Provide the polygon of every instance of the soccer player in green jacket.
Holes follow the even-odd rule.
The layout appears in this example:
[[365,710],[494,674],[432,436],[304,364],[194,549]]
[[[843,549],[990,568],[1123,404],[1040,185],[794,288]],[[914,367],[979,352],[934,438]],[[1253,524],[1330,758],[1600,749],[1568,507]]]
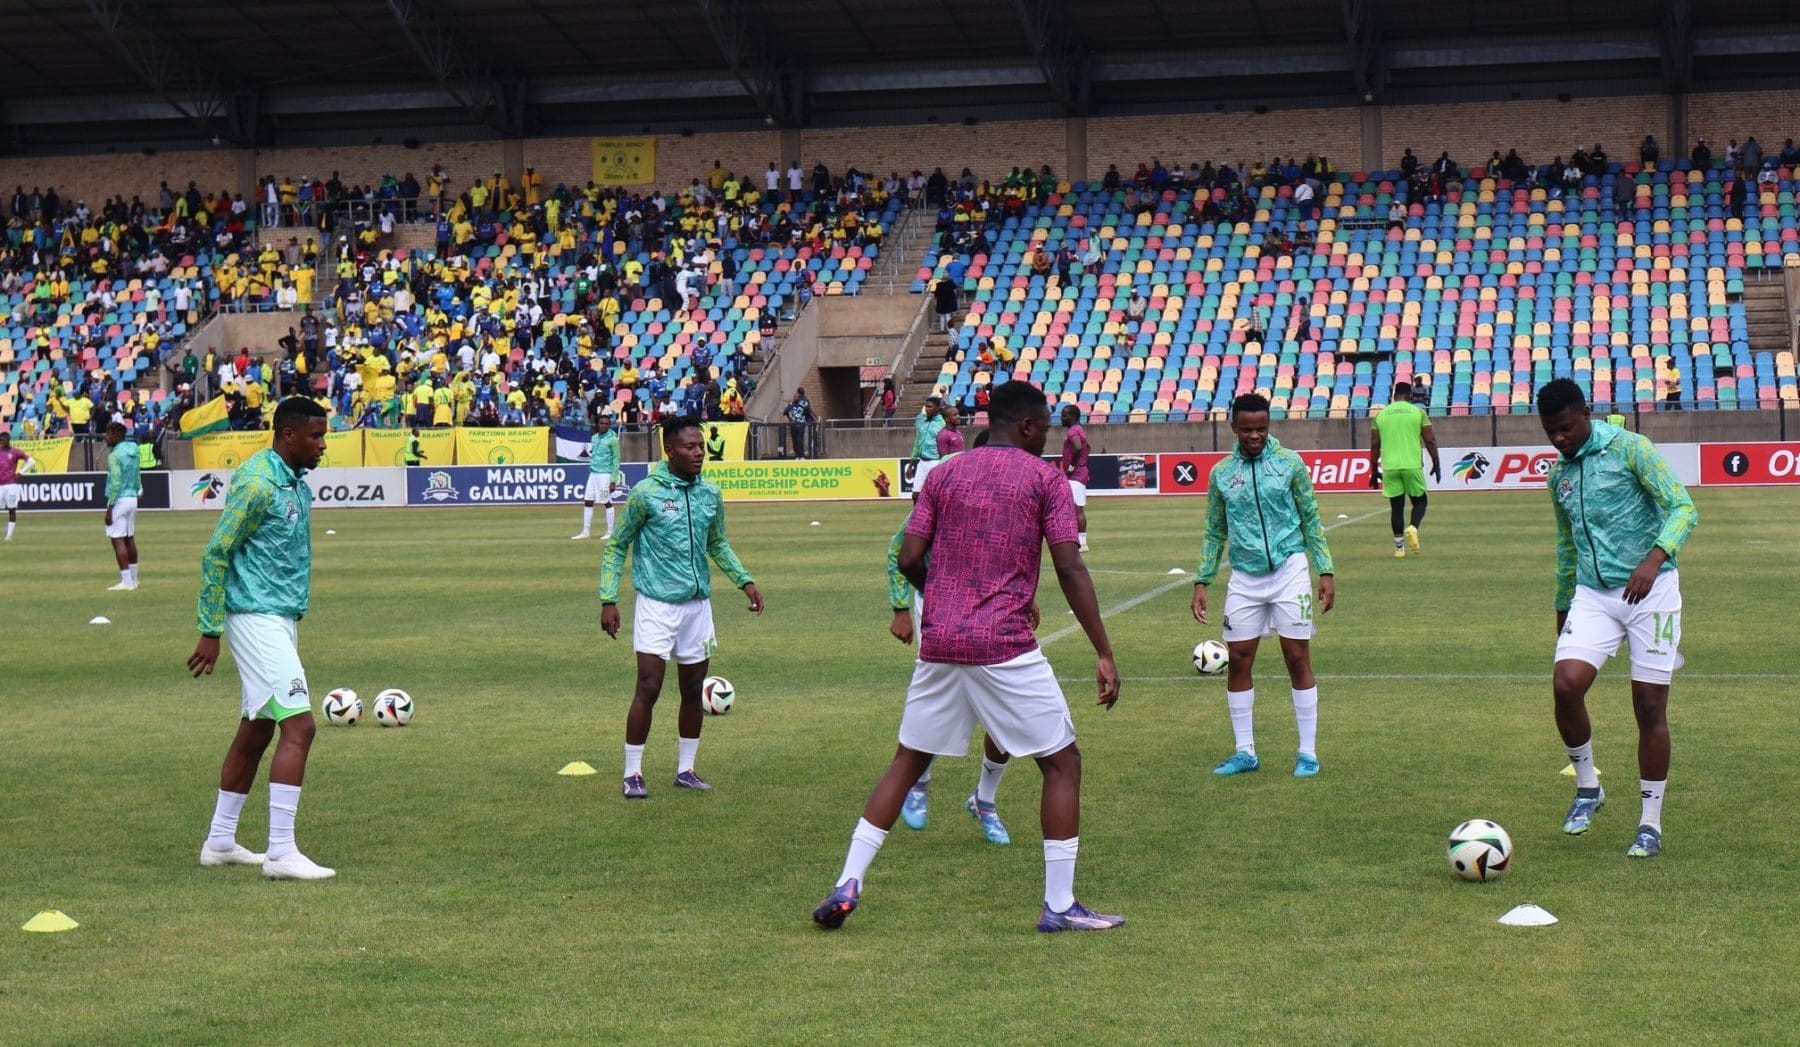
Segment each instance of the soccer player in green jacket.
[[1594,765],[1590,722],[1584,700],[1600,669],[1624,642],[1629,644],[1633,706],[1638,725],[1641,814],[1627,857],[1648,858],[1661,853],[1661,812],[1671,755],[1666,710],[1673,672],[1680,667],[1681,609],[1677,556],[1699,519],[1689,494],[1649,439],[1604,422],[1593,422],[1582,390],[1570,379],[1556,379],[1539,389],[1537,404],[1543,430],[1560,455],[1545,476],[1558,529],[1556,604],[1558,634],[1553,682],[1557,725],[1577,778],[1576,796],[1561,827],[1569,835],[1584,834],[1605,799]]
[[589,474],[586,485],[581,530],[571,539],[584,540],[590,536],[594,507],[597,502],[605,505],[606,532],[602,539],[611,539],[615,521],[615,511],[611,501],[611,490],[613,479],[619,473],[620,444],[618,434],[612,430],[612,418],[610,413],[602,412],[596,415],[588,453]]
[[108,591],[132,591],[138,588],[138,553],[135,541],[135,521],[142,488],[139,446],[130,438],[121,422],[108,423],[103,438],[109,449],[105,492],[107,505],[104,517],[105,533],[111,542],[121,579]]
[[[1269,402],[1258,394],[1246,394],[1233,401],[1230,425],[1237,439],[1233,453],[1215,466],[1209,477],[1206,531],[1190,609],[1197,622],[1207,624],[1208,589],[1229,542],[1232,573],[1224,608],[1223,637],[1229,651],[1227,701],[1237,746],[1233,754],[1214,768],[1214,775],[1227,776],[1259,770],[1253,734],[1254,688],[1252,670],[1261,637],[1275,631],[1290,675],[1299,739],[1294,777],[1313,777],[1320,769],[1315,747],[1318,694],[1310,660],[1309,642],[1314,632],[1314,613],[1328,613],[1335,601],[1334,563],[1325,538],[1309,469],[1297,454],[1285,448],[1269,434]],[[1316,606],[1308,567],[1319,575]]]
[[[328,415],[316,402],[296,395],[280,402],[273,417],[273,447],[257,452],[233,473],[224,508],[202,557],[197,616],[201,637],[186,664],[196,677],[214,671],[222,637],[230,644],[241,679],[241,719],[223,764],[211,830],[199,853],[201,866],[256,864],[269,879],[318,880],[336,875],[304,855],[295,845],[294,826],[308,754],[315,730],[305,672],[299,659],[297,624],[309,608],[311,489],[301,477],[324,456]],[[266,854],[253,853],[236,842],[237,822],[262,757],[279,730],[279,741],[269,770],[269,840]]]
[[661,430],[666,460],[656,465],[646,479],[633,487],[613,538],[603,557],[599,586],[602,629],[616,640],[621,625],[617,599],[628,552],[635,550],[631,577],[637,594],[632,637],[637,663],[636,688],[626,723],[622,793],[628,799],[644,799],[648,794],[641,768],[642,756],[669,659],[677,662],[679,691],[677,787],[706,790],[712,787],[693,770],[703,721],[701,691],[715,646],[709,559],[747,596],[749,611],[761,615],[764,600],[728,542],[721,489],[701,477],[706,455],[702,422],[691,416],[666,421]]

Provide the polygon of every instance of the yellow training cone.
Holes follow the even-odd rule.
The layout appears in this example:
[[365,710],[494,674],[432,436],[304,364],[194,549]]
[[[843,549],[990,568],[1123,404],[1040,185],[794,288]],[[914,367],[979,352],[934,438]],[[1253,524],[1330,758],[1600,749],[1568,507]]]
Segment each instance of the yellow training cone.
[[[1575,777],[1576,773],[1571,762],[1560,772],[1562,776]],[[1596,777],[1600,776],[1601,772],[1596,769],[1595,773]]]
[[49,933],[67,931],[77,928],[79,924],[58,910],[47,910],[40,913],[24,924],[22,930],[37,933]]
[[584,761],[576,761],[568,764],[558,772],[559,775],[568,776],[583,776],[597,774],[596,769]]

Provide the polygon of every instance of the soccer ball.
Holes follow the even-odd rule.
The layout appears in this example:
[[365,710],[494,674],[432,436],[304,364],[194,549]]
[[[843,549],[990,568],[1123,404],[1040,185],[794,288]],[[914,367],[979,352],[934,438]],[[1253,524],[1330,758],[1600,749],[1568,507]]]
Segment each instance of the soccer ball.
[[378,693],[374,703],[374,714],[377,721],[382,727],[404,727],[410,722],[414,709],[413,700],[405,691],[395,688],[390,688]]
[[709,676],[702,683],[701,704],[707,713],[715,715],[723,715],[731,711],[735,698],[735,688],[729,680],[720,676]]
[[1457,825],[1448,836],[1447,858],[1454,874],[1465,880],[1483,882],[1496,879],[1505,873],[1509,866],[1513,852],[1513,845],[1507,832],[1497,823],[1484,819],[1473,819]]
[[355,691],[347,688],[340,688],[330,691],[323,702],[322,709],[329,723],[338,726],[354,726],[363,714],[363,704]]
[[1214,675],[1224,671],[1228,663],[1228,649],[1222,642],[1209,639],[1197,645],[1193,650],[1193,663],[1196,670],[1202,675]]

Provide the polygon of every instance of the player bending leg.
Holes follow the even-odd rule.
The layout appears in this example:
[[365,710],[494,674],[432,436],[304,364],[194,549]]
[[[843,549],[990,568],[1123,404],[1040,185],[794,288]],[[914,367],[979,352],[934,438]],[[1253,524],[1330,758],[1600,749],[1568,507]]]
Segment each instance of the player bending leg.
[[1662,843],[1661,811],[1670,759],[1667,705],[1672,674],[1680,666],[1681,598],[1676,558],[1699,519],[1690,496],[1648,438],[1592,419],[1582,391],[1573,381],[1558,378],[1540,389],[1537,402],[1543,430],[1560,455],[1546,474],[1557,527],[1557,646],[1553,681],[1556,722],[1577,777],[1577,793],[1561,828],[1570,835],[1584,834],[1605,798],[1595,769],[1586,696],[1601,666],[1628,640],[1633,704],[1639,731],[1641,816],[1628,857],[1655,857]]
[[[996,809],[997,789],[1010,759],[984,731],[982,762],[976,789],[965,799],[965,809],[974,817],[987,840],[998,845],[1010,844],[1010,836]],[[911,645],[922,614],[922,598],[899,569],[899,558],[906,532],[904,523],[890,542],[887,563],[890,602],[893,612],[889,633],[904,644]],[[929,761],[922,774],[907,791],[901,813],[902,819],[911,830],[923,830],[928,820],[928,787],[933,771]],[[1035,630],[1038,619],[1035,601],[1030,608],[1030,625]]]
[[588,457],[590,471],[585,492],[581,531],[571,540],[581,540],[589,538],[595,503],[604,503],[606,530],[603,539],[611,539],[615,521],[615,511],[611,503],[611,486],[613,477],[618,473],[619,459],[619,442],[617,434],[611,430],[612,420],[610,414],[603,412],[596,416],[594,433],[590,442]]
[[1214,768],[1214,775],[1227,776],[1259,769],[1253,735],[1254,686],[1252,672],[1261,637],[1272,631],[1277,633],[1290,678],[1299,738],[1294,777],[1312,777],[1320,771],[1315,746],[1318,694],[1310,660],[1309,642],[1314,632],[1314,603],[1308,566],[1318,573],[1317,614],[1328,613],[1335,601],[1334,565],[1324,534],[1309,470],[1297,454],[1282,447],[1269,433],[1269,402],[1257,394],[1246,394],[1232,402],[1231,426],[1237,440],[1233,453],[1214,467],[1209,477],[1207,522],[1191,610],[1198,623],[1207,624],[1208,590],[1228,541],[1232,573],[1225,601],[1223,635],[1229,650],[1227,702],[1237,750]]
[[138,554],[135,542],[135,520],[141,489],[140,460],[137,444],[128,437],[122,424],[113,421],[106,427],[104,439],[109,449],[106,490],[107,506],[104,518],[106,536],[111,541],[121,580],[108,591],[131,591],[138,588]]
[[[1409,548],[1416,556],[1420,551],[1419,527],[1427,510],[1427,493],[1422,452],[1428,450],[1431,458],[1431,478],[1441,481],[1439,454],[1435,433],[1425,412],[1411,401],[1411,384],[1399,381],[1394,387],[1391,401],[1371,421],[1370,486],[1380,486],[1391,507],[1391,522],[1396,558],[1404,558]],[[1413,500],[1409,523],[1404,513],[1406,498]]]
[[706,455],[702,425],[696,418],[682,417],[664,423],[661,435],[666,457],[631,492],[614,541],[606,547],[600,576],[601,626],[615,640],[621,627],[617,596],[628,553],[635,549],[631,578],[638,597],[634,608],[633,643],[637,665],[636,687],[626,723],[622,793],[628,800],[648,797],[640,765],[669,658],[677,663],[679,693],[677,787],[706,790],[712,787],[693,770],[703,721],[701,692],[715,645],[708,557],[747,596],[749,611],[761,615],[764,603],[756,586],[728,543],[721,491],[701,477]]
[[903,713],[895,759],[869,796],[835,887],[812,914],[820,928],[836,929],[857,906],[866,871],[900,814],[906,792],[936,755],[963,756],[973,727],[980,722],[1004,753],[1034,758],[1044,776],[1041,811],[1045,861],[1044,901],[1037,926],[1042,931],[1103,930],[1122,925],[1123,917],[1093,913],[1076,901],[1072,888],[1079,841],[1080,756],[1067,703],[1030,627],[1028,609],[1035,598],[1042,547],[1047,541],[1062,590],[1097,653],[1098,704],[1110,708],[1119,694],[1118,674],[1089,576],[1078,552],[1074,509],[1064,477],[1041,458],[1051,420],[1043,392],[1025,381],[999,385],[989,404],[991,441],[933,469],[905,529],[898,567],[924,595],[920,653]]
[[14,533],[18,506],[20,502],[20,490],[17,483],[17,478],[19,467],[33,459],[24,451],[12,448],[10,433],[0,429],[0,507],[6,510],[5,541],[11,541]]
[[1087,520],[1085,512],[1088,485],[1090,481],[1088,440],[1080,423],[1081,411],[1073,404],[1062,407],[1060,417],[1066,432],[1062,447],[1060,463],[1063,474],[1067,477],[1076,511],[1079,551],[1088,552]]
[[[317,465],[325,450],[326,413],[316,402],[297,396],[280,402],[273,417],[273,446],[254,455],[235,471],[222,513],[202,557],[198,620],[201,637],[187,664],[196,677],[214,671],[222,635],[233,651],[241,680],[241,720],[223,763],[212,826],[200,853],[200,865],[260,864],[266,878],[304,880],[329,879],[336,871],[318,865],[296,848],[294,828],[307,759],[315,728],[305,673],[297,652],[297,623],[307,610],[310,587],[310,511],[313,494],[301,474]],[[236,843],[237,822],[263,755],[279,730],[279,739],[269,769],[269,841],[266,855],[252,852]]]

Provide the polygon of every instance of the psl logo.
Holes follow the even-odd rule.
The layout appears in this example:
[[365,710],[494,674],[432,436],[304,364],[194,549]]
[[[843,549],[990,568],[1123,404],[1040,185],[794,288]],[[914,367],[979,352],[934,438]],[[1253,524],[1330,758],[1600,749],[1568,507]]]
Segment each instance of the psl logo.
[[1472,483],[1485,475],[1490,466],[1489,460],[1479,452],[1470,452],[1462,457],[1452,468],[1453,475],[1466,484]]
[[212,473],[205,473],[196,479],[190,488],[190,494],[197,502],[203,506],[222,496],[225,486],[222,480]]

